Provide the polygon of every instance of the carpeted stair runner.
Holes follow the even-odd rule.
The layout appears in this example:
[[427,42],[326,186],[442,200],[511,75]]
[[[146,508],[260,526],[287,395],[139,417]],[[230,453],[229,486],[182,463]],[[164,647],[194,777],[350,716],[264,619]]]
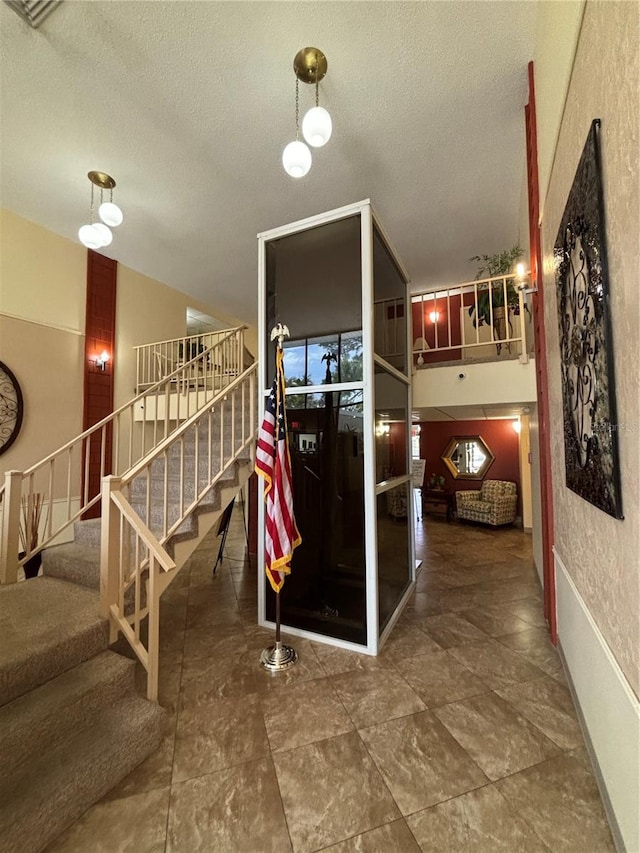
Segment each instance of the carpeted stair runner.
[[[161,707],[139,696],[135,688],[136,662],[108,650],[108,622],[98,616],[99,567],[101,520],[75,522],[74,541],[42,550],[42,576],[0,590],[0,853],[39,853],[82,813],[117,784],[159,746],[166,714]],[[195,492],[196,474],[199,487],[219,471],[221,449],[224,460],[232,458],[240,449],[231,445],[230,413],[225,411],[222,435],[186,434],[183,441],[154,462],[149,477],[146,473],[132,482],[129,501],[157,536],[164,525],[164,482],[170,485],[166,511],[170,522],[180,517],[181,465],[184,461],[182,488]],[[211,490],[165,545],[172,555],[175,543],[198,536],[198,514],[223,510],[231,488],[238,486],[241,466],[250,467],[251,449],[240,453]],[[242,412],[234,412],[238,428]],[[211,465],[206,456],[212,446]]]
[[165,713],[162,708],[138,696],[135,690],[135,662],[107,650],[108,624],[97,615],[97,594],[89,589],[52,578],[39,577],[20,584],[0,588],[0,624],[2,631],[0,658],[0,853],[37,853],[149,755],[160,744]]

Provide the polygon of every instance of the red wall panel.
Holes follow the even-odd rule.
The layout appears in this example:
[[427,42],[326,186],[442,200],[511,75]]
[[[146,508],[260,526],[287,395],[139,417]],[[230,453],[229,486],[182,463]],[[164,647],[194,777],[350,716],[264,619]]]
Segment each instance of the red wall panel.
[[[113,411],[113,361],[115,346],[115,323],[117,262],[92,251],[88,251],[86,305],[83,430],[90,428]],[[89,494],[94,495],[100,488],[101,436],[99,430],[91,439],[89,455]],[[106,435],[105,460],[105,473],[111,472],[112,434],[109,428]],[[105,350],[110,358],[104,372],[96,365],[96,359]],[[99,503],[84,514],[84,518],[98,517],[100,513]],[[86,484],[83,479],[83,491]]]
[[446,489],[450,491],[473,489],[480,489],[483,481],[470,479],[454,479],[441,457],[453,436],[480,435],[496,458],[488,470],[485,479],[509,480],[516,483],[518,491],[518,514],[521,514],[519,449],[519,437],[513,428],[513,422],[509,420],[469,420],[462,421],[422,422],[420,439],[421,457],[426,459],[425,476],[425,486],[431,474],[444,476]]

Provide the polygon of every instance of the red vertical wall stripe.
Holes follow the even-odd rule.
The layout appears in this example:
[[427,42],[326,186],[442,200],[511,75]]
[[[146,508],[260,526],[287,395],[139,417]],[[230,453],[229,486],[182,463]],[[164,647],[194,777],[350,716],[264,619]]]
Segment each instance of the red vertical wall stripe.
[[549,393],[547,376],[546,339],[544,320],[544,300],[541,255],[538,164],[537,157],[537,133],[534,76],[534,65],[531,61],[528,66],[529,92],[529,101],[525,108],[529,218],[531,277],[538,287],[532,298],[535,355],[537,378],[537,398],[539,429],[540,480],[541,491],[544,599],[545,616],[548,622],[552,643],[557,644],[557,633],[555,575],[553,556],[553,536],[554,526],[549,421]]
[[[90,428],[113,411],[114,390],[113,385],[114,365],[117,262],[92,251],[88,251],[87,272],[85,342],[83,431]],[[91,438],[89,453],[88,486],[90,496],[96,494],[100,489],[102,446],[102,431],[98,430]],[[105,473],[111,473],[112,433],[110,428],[105,431]],[[110,356],[104,372],[96,364],[96,359],[104,351]],[[100,513],[99,503],[84,514],[83,518],[99,517]],[[83,493],[86,488],[86,475],[83,468]]]

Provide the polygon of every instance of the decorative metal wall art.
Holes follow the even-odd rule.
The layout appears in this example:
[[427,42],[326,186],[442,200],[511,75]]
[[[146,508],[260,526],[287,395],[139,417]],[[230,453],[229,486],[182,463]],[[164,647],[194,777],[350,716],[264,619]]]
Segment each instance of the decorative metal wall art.
[[566,479],[567,487],[605,512],[617,518],[622,519],[620,476],[618,452],[612,340],[608,304],[609,295],[599,137],[600,120],[596,119],[592,123],[574,178],[554,247],[560,337]]
[[22,424],[23,410],[23,399],[19,384],[14,374],[4,363],[0,361],[0,455],[6,451],[16,439]]

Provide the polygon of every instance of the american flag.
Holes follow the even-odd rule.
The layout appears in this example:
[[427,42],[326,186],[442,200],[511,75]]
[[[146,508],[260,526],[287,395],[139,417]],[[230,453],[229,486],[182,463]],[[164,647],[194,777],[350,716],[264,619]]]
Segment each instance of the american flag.
[[257,474],[264,478],[264,497],[266,505],[265,556],[266,573],[274,591],[279,592],[283,585],[285,576],[290,573],[290,563],[294,550],[301,542],[294,515],[290,458],[287,440],[287,431],[284,388],[283,351],[278,347],[276,354],[276,374],[267,402],[263,421],[258,436],[255,469]]

